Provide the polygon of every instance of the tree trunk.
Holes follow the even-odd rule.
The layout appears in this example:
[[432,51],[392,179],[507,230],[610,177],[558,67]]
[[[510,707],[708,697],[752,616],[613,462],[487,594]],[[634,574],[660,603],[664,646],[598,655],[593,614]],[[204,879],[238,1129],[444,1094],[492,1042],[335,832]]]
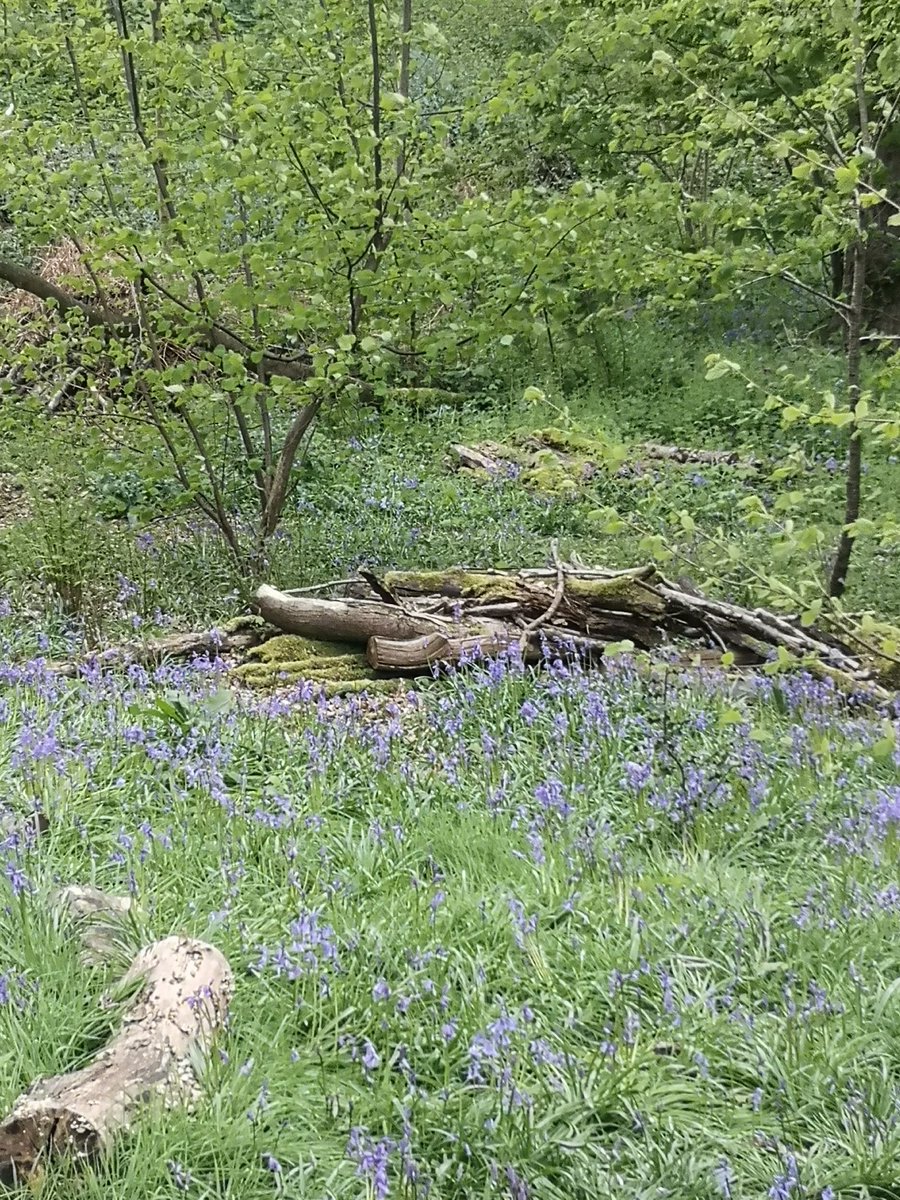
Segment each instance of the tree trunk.
[[891,203],[882,203],[867,211],[870,219],[869,238],[866,249],[867,263],[867,277],[866,330],[873,334],[878,333],[893,337],[900,336],[900,230],[887,224],[888,219],[897,211],[896,205],[900,202],[900,119],[895,119],[880,135],[876,150],[883,176],[880,182]]
[[30,1178],[48,1157],[65,1153],[84,1163],[106,1149],[115,1134],[129,1125],[136,1112],[153,1098],[169,1106],[189,1099],[197,1087],[193,1065],[196,1052],[207,1050],[215,1032],[223,1026],[233,986],[232,974],[226,959],[217,949],[198,941],[173,936],[143,949],[134,960],[122,983],[144,981],[137,999],[125,1017],[122,1030],[86,1068],[39,1080],[18,1100],[0,1127],[0,1182],[12,1187]]
[[[844,521],[828,585],[829,597],[838,598],[844,594],[855,536],[848,528],[859,518],[861,503],[862,429],[855,421],[851,427],[847,466]],[[852,285],[847,335],[847,404],[854,411],[861,393],[861,342],[865,300],[866,246],[860,237],[852,246]]]

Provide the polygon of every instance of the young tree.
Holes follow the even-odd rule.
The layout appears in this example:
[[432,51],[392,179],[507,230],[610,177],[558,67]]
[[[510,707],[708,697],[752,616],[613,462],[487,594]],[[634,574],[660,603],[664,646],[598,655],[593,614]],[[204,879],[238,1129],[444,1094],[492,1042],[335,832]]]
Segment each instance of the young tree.
[[[59,281],[17,261],[0,261],[0,279],[49,303],[84,371],[118,400],[115,418],[150,425],[182,486],[221,531],[239,562],[254,567],[283,512],[296,459],[322,405],[342,396],[371,397],[415,366],[419,381],[498,340],[498,323],[514,328],[526,287],[562,243],[562,218],[543,218],[541,198],[521,195],[513,204],[477,192],[458,200],[445,116],[428,108],[428,87],[416,83],[416,46],[439,54],[443,37],[433,23],[417,22],[412,0],[323,1],[301,6],[267,3],[249,28],[237,27],[217,0],[159,0],[148,7],[128,0],[76,0],[67,6],[6,0],[4,115],[0,120],[5,205],[22,241],[35,247],[65,239],[77,249],[81,278]],[[240,525],[226,469],[234,444],[256,495],[257,519],[249,537]]]
[[900,43],[895,6],[878,0],[834,4],[827,0],[789,7],[770,0],[668,0],[660,4],[603,0],[589,7],[552,0],[539,13],[557,35],[554,53],[521,60],[514,78],[526,81],[538,137],[557,146],[581,174],[617,188],[633,219],[645,211],[645,253],[619,274],[621,289],[661,306],[682,308],[749,294],[760,284],[781,279],[833,314],[844,340],[846,384],[845,403],[827,402],[815,417],[847,430],[846,493],[843,527],[828,577],[828,592],[837,598],[844,590],[854,538],[860,530],[863,433],[872,426],[890,437],[895,422],[864,395],[864,347],[889,347],[900,334]]

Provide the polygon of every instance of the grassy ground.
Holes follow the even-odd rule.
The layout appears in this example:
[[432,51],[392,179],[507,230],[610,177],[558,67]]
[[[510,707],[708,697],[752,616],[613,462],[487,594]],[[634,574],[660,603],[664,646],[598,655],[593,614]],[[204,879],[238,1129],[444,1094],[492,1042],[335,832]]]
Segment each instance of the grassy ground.
[[[77,1179],[53,1166],[39,1190],[49,1198],[240,1197],[489,1197],[584,1200],[600,1197],[887,1197],[900,1195],[897,892],[900,757],[877,719],[842,707],[822,684],[761,682],[756,699],[734,701],[716,680],[644,682],[621,660],[605,679],[556,666],[537,678],[508,663],[429,687],[412,704],[371,713],[358,699],[326,708],[314,700],[223,702],[216,677],[183,669],[71,684],[45,678],[39,666],[6,667],[0,752],[6,808],[45,808],[51,832],[33,849],[6,843],[0,855],[0,1106],[7,1106],[36,1075],[78,1067],[104,1042],[119,1015],[97,1004],[118,967],[84,969],[72,940],[49,916],[48,893],[63,880],[131,894],[141,909],[132,944],[181,930],[216,943],[230,958],[238,979],[230,1023],[203,1075],[203,1096],[193,1113],[147,1114],[100,1168]],[[183,720],[158,700],[180,698]]]

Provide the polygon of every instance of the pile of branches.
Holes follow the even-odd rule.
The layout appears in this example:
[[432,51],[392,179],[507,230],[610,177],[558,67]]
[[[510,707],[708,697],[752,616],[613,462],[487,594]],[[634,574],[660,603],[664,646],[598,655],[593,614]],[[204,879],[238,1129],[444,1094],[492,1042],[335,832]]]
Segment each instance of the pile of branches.
[[[515,477],[523,466],[535,467],[548,458],[584,482],[591,479],[602,465],[596,454],[602,449],[598,444],[593,455],[590,446],[584,445],[577,454],[554,430],[532,432],[515,447],[492,442],[485,442],[475,446],[451,444],[452,464],[461,470],[487,473],[491,477]],[[636,447],[628,467],[630,472],[640,474],[652,463],[701,468],[730,467],[749,473],[757,472],[762,466],[761,460],[733,451],[689,448],[646,441]]]
[[549,647],[590,659],[601,659],[610,647],[653,651],[665,646],[681,648],[683,661],[757,668],[775,659],[799,663],[881,703],[893,700],[897,665],[855,637],[760,608],[749,609],[703,595],[687,581],[671,582],[652,565],[618,572],[561,560],[554,546],[554,566],[542,569],[392,572],[379,579],[366,572],[361,585],[351,585],[352,594],[340,599],[323,599],[304,594],[281,592],[265,584],[256,594],[257,610],[269,624],[286,633],[364,646],[369,666],[380,673],[403,675],[429,671],[439,664],[458,664],[478,655],[491,658],[517,647],[526,661],[540,661]]

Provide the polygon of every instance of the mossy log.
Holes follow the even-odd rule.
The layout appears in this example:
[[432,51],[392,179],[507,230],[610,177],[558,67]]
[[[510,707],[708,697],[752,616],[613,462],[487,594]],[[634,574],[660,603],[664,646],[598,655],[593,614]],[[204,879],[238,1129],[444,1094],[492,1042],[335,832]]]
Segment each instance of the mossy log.
[[[450,611],[462,625],[487,614],[504,619],[506,635],[498,631],[483,649],[489,655],[518,640],[525,657],[539,657],[544,641],[594,655],[610,642],[629,641],[638,649],[652,649],[666,641],[691,639],[746,665],[762,665],[775,653],[788,661],[809,665],[880,703],[892,699],[890,672],[877,668],[846,638],[827,628],[804,627],[799,620],[761,609],[752,610],[706,597],[688,584],[668,582],[652,565],[617,573],[557,561],[555,569],[508,572],[493,570],[399,571],[386,574],[382,586],[401,603],[430,604],[429,615]],[[375,634],[368,648],[368,661],[383,670],[409,671],[437,661],[454,662],[471,653],[474,638],[464,633],[438,635],[425,633],[405,640]]]
[[626,467],[640,470],[650,462],[664,462],[674,466],[725,467],[751,472],[759,471],[762,461],[733,451],[693,449],[650,442],[627,448],[597,436],[593,437],[579,432],[547,428],[525,433],[505,444],[486,442],[476,446],[452,444],[449,448],[456,466],[487,479],[506,477],[517,480],[524,487],[549,495],[574,494],[601,471],[614,472]]
[[749,471],[757,471],[762,467],[762,461],[756,458],[744,456],[735,451],[696,449],[648,442],[642,444],[637,450],[646,458],[672,462],[683,465],[728,466]]
[[557,603],[555,573],[512,573],[453,570],[446,572],[390,572],[384,578],[385,587],[400,597],[437,595],[459,604],[459,612],[463,618],[502,607],[506,621],[525,625],[540,618],[554,605],[554,623],[545,627],[544,636],[550,635],[555,629],[612,641],[628,638],[644,648],[653,648],[661,641],[661,624],[668,614],[668,605],[647,581],[653,576],[646,570],[606,574],[587,572],[566,574],[562,595]]
[[95,1158],[150,1100],[170,1106],[190,1100],[196,1094],[195,1056],[208,1048],[213,1036],[223,1025],[234,983],[228,961],[214,947],[191,939],[170,937],[147,947],[138,954],[122,981],[122,987],[139,986],[139,994],[124,1018],[122,1031],[84,1068],[38,1081],[16,1101],[11,1114],[0,1124],[0,1181],[9,1188],[32,1179],[52,1156],[67,1155],[82,1163]]
[[310,638],[285,633],[274,636],[262,644],[250,650],[245,662],[233,669],[233,675],[249,686],[258,689],[269,689],[306,681],[321,685],[328,694],[361,689],[366,683],[378,683],[378,676],[368,665],[364,650],[350,644]]

